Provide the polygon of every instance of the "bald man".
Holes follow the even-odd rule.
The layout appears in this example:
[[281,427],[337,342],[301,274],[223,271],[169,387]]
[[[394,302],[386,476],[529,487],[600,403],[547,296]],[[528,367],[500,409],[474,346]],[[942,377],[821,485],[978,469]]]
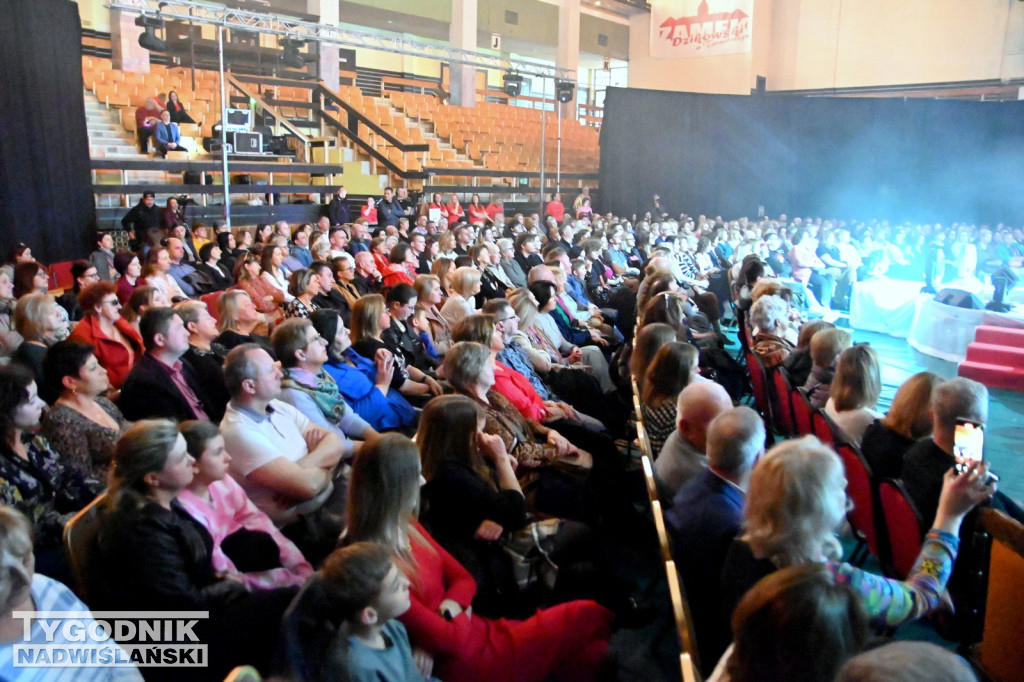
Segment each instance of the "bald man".
[[708,427],[719,414],[732,408],[732,401],[722,385],[708,381],[690,384],[679,394],[677,406],[677,427],[667,439],[655,463],[655,471],[659,481],[674,497],[683,486],[707,468],[706,448]]

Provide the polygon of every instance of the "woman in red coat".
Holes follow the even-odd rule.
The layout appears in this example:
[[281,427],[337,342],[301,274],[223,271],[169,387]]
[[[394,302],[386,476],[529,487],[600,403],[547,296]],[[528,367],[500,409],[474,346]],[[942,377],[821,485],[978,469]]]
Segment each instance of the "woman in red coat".
[[141,338],[131,324],[119,315],[121,306],[117,293],[117,288],[113,283],[100,281],[86,287],[78,294],[78,300],[85,314],[82,320],[76,325],[69,338],[93,346],[95,358],[106,371],[112,388],[119,389],[136,361],[144,351]]
[[347,542],[372,541],[389,546],[411,581],[411,608],[400,619],[408,630],[413,644],[434,656],[434,675],[449,682],[477,680],[530,682],[551,679],[594,680],[607,651],[613,614],[593,601],[574,601],[541,610],[527,620],[487,619],[473,614],[471,605],[477,585],[468,572],[436,542],[416,520],[421,479],[419,451],[411,440],[398,434],[385,434],[372,444],[366,444],[354,464],[350,482]]

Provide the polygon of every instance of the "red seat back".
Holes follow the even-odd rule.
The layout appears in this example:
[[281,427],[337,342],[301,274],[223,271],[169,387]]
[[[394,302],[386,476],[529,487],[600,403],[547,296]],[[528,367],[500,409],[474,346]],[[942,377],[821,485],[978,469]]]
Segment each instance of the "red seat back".
[[847,516],[849,521],[854,530],[863,538],[869,550],[876,558],[880,558],[876,519],[876,505],[870,469],[857,449],[850,444],[841,443],[835,449],[843,463],[847,482],[847,493],[854,506]]
[[812,414],[812,420],[813,434],[825,444],[834,447],[838,439],[836,431],[831,422],[822,410],[815,410]]
[[756,355],[749,351],[746,356],[748,371],[750,378],[756,407],[765,417],[770,423],[771,417],[771,406],[768,398],[765,371]]
[[50,281],[49,290],[60,289],[70,290],[73,286],[74,280],[70,271],[74,261],[65,261],[51,264],[49,268]]
[[223,295],[224,291],[215,291],[201,296],[200,299],[206,306],[211,316],[219,322],[219,315],[218,310],[220,297]]
[[801,389],[794,388],[791,392],[794,426],[796,435],[808,435],[813,433],[813,418],[814,408],[810,404],[806,396]]
[[887,479],[880,483],[879,488],[880,505],[884,516],[888,546],[889,570],[896,576],[902,579],[907,577],[920,552],[923,533],[920,517],[899,481]]
[[796,431],[793,413],[792,396],[792,390],[786,373],[782,367],[777,367],[771,372],[772,388],[772,411],[775,429],[778,433],[788,436],[795,435]]

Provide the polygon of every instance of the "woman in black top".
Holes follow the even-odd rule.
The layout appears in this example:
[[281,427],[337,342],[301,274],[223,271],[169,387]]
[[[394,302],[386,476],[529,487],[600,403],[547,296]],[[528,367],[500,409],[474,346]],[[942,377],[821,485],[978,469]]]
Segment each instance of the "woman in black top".
[[390,289],[387,294],[386,303],[390,318],[390,326],[382,331],[381,339],[394,354],[402,353],[407,364],[426,372],[431,372],[438,364],[430,358],[410,319],[417,305],[417,292],[413,286],[405,283],[399,283]]
[[209,611],[209,619],[200,619],[194,630],[201,644],[208,644],[209,667],[196,669],[194,679],[220,680],[235,665],[250,664],[265,670],[275,643],[281,616],[298,589],[294,587],[248,592],[242,582],[233,576],[217,574],[211,562],[212,538],[176,501],[177,495],[192,482],[194,461],[174,424],[165,420],[146,420],[138,422],[120,438],[114,453],[110,490],[101,510],[96,550],[85,573],[93,603],[112,610]]
[[932,434],[932,421],[929,413],[931,392],[942,381],[939,376],[931,372],[920,372],[907,379],[897,391],[887,415],[881,419],[877,419],[868,426],[861,441],[861,451],[871,470],[872,476],[877,480],[884,478],[901,478],[903,454],[918,440]]
[[384,297],[378,294],[371,294],[359,298],[353,306],[351,324],[352,349],[362,357],[373,359],[382,348],[394,356],[394,375],[392,381],[392,387],[397,389],[412,402],[421,405],[432,396],[441,394],[442,390],[439,384],[432,378],[416,367],[407,364],[404,354],[389,347],[382,338],[382,331],[391,327],[391,316],[386,306]]
[[195,265],[196,269],[206,275],[213,284],[213,290],[224,290],[233,285],[234,280],[230,272],[225,265],[220,262],[223,252],[218,242],[208,242],[199,249],[200,262]]
[[170,91],[168,95],[167,109],[170,113],[172,122],[178,124],[194,124],[195,122],[189,115],[180,101],[176,91]]

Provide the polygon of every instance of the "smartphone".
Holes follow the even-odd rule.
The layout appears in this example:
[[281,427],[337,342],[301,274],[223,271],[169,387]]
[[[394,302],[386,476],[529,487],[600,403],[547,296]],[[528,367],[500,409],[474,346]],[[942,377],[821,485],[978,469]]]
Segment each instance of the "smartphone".
[[984,460],[983,454],[984,438],[984,425],[967,419],[958,418],[955,426],[953,455],[959,460],[971,460],[980,462]]
[[[954,436],[954,456],[957,460],[956,471],[964,472],[972,461],[980,462],[984,461],[984,424],[961,418],[957,418]],[[989,470],[987,480],[988,484],[999,481],[999,477]]]

